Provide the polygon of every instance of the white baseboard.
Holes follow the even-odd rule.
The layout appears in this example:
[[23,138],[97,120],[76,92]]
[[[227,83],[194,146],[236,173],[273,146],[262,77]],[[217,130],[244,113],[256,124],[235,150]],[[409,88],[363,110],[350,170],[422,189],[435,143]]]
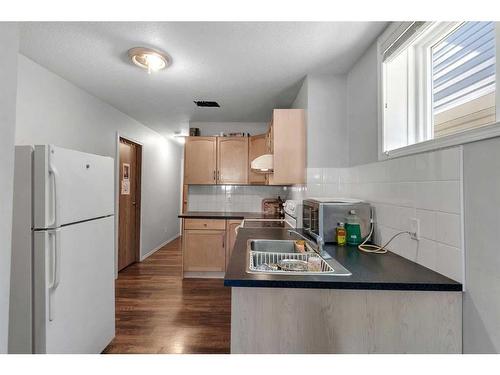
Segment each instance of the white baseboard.
[[161,244],[144,255],[141,255],[140,260],[141,262],[153,254],[160,249],[166,245],[179,237],[180,237],[180,233],[179,233],[167,240]]

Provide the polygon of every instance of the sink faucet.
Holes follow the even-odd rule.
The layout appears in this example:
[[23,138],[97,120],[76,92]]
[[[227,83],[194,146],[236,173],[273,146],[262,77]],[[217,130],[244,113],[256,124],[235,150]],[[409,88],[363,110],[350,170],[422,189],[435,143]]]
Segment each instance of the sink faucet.
[[306,241],[311,248],[319,255],[323,255],[323,249],[324,241],[321,236],[316,235],[313,233],[308,233],[314,238],[315,242],[314,242],[309,238],[305,236],[297,231],[292,229],[288,230],[289,235],[294,234],[298,235],[299,236]]

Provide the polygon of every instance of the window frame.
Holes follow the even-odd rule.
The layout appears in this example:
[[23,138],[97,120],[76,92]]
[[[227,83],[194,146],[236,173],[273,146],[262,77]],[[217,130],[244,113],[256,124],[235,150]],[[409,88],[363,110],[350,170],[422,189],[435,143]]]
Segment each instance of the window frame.
[[[384,100],[385,90],[383,52],[382,47],[386,41],[393,37],[394,33],[401,27],[402,22],[392,22],[377,40],[377,71],[378,93],[377,105],[378,109],[378,160],[384,160],[454,146],[476,141],[500,136],[500,92],[496,92],[500,85],[496,82],[495,97],[495,110],[496,122],[491,124],[440,137],[435,139],[424,139],[433,134],[432,108],[432,95],[424,95],[425,90],[432,90],[431,75],[426,74],[429,65],[419,63],[417,74],[423,75],[426,79],[416,79],[417,87],[409,91],[409,96],[413,95],[419,105],[415,108],[415,99],[409,100],[408,112],[417,112],[413,119],[425,118],[423,127],[416,121],[408,121],[408,133],[413,132],[416,143],[388,151],[384,151]],[[496,80],[500,83],[500,22],[495,22],[496,74]],[[413,59],[426,60],[430,58],[429,54],[422,54],[423,47]],[[423,45],[429,46],[435,44],[424,41]],[[449,33],[457,27],[449,27]],[[422,105],[423,101],[428,103]]]

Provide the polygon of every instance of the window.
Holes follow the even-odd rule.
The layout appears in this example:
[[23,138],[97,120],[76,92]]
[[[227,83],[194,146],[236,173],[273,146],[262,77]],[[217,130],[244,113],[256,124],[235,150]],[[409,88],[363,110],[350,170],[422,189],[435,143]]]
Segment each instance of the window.
[[381,60],[381,123],[381,151],[388,155],[407,146],[433,140],[435,144],[448,136],[461,133],[485,126],[496,122],[495,97],[496,56],[495,22],[403,22],[394,25],[379,39],[379,49]]

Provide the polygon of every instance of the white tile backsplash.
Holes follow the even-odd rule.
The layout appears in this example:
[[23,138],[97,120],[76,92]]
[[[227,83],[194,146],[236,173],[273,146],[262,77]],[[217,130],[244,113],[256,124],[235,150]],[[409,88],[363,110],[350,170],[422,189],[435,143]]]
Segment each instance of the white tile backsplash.
[[450,246],[437,242],[436,244],[437,248],[436,271],[445,275],[457,281],[463,282],[463,273],[462,264],[463,260],[462,253],[462,249]]
[[417,258],[416,262],[430,269],[437,270],[437,244],[435,241],[429,240],[425,238],[421,238],[418,242]]
[[214,211],[219,212],[223,211],[248,212],[260,212],[262,200],[266,198],[277,198],[279,195],[282,199],[286,199],[291,189],[290,187],[274,186],[247,186],[225,185],[190,185],[188,193],[188,210],[193,211]]
[[425,238],[428,240],[434,241],[436,238],[436,211],[428,210],[416,209],[416,218],[420,220],[420,233],[421,237]]
[[294,199],[303,199],[307,197],[351,197],[363,199],[373,204],[375,210],[376,228],[374,239],[376,243],[383,244],[393,235],[400,231],[409,230],[409,220],[417,217],[420,221],[421,241],[415,241],[406,236],[400,236],[389,245],[390,250],[458,281],[463,281],[462,268],[463,258],[461,224],[463,217],[461,210],[461,191],[463,184],[461,177],[461,169],[462,147],[455,147],[442,150],[346,168],[309,168],[307,172],[307,186],[292,187],[290,196]]
[[449,245],[456,247],[461,247],[461,224],[460,215],[451,213],[437,212],[436,215],[436,241]]

